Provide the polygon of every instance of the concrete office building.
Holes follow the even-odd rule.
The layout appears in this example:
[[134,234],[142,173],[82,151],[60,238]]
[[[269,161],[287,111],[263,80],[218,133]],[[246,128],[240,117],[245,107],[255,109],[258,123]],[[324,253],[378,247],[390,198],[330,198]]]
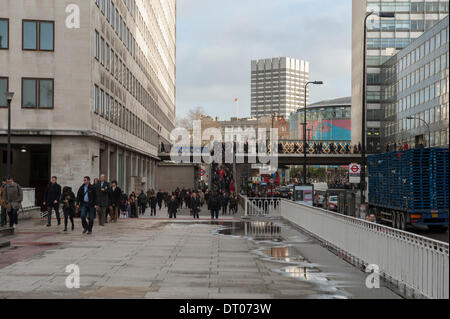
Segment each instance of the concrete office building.
[[367,27],[367,95],[366,101],[367,105],[367,152],[376,152],[381,151],[381,124],[384,116],[381,106],[381,94],[380,71],[381,65],[398,52],[407,46],[415,39],[421,36],[425,31],[430,29],[438,22],[448,15],[449,4],[447,0],[436,1],[410,0],[385,1],[377,0],[353,0],[352,5],[352,116],[352,143],[357,145],[361,140],[362,95],[363,65],[363,39],[364,33],[363,22],[367,12],[395,12],[395,18],[379,18],[375,15],[369,17]]
[[[253,60],[251,63],[251,117],[258,118],[266,116],[271,116],[276,113],[280,116],[288,118],[291,112],[299,108],[304,106],[304,87],[309,78],[309,62],[285,57],[279,58]],[[306,101],[308,104],[309,96],[309,90],[308,88]]]
[[449,18],[448,16],[383,64],[381,73],[382,107],[384,114],[384,120],[381,127],[382,148],[386,151],[386,145],[390,143],[392,151],[395,142],[397,146],[407,144],[412,147],[422,144],[426,147],[448,147],[449,142]]
[[[0,5],[0,147],[1,158],[0,175],[6,174],[6,160],[7,107],[4,97],[5,90],[16,93],[12,102],[12,174],[21,185],[37,188],[38,203],[43,190],[51,175],[58,176],[60,184],[78,188],[84,175],[95,177],[104,172],[109,180],[116,179],[125,191],[154,188],[156,164],[158,160],[158,145],[162,142],[167,143],[175,121],[175,86],[176,0],[75,0],[67,1],[41,0],[1,0]],[[80,19],[80,28],[75,28],[78,15]]]

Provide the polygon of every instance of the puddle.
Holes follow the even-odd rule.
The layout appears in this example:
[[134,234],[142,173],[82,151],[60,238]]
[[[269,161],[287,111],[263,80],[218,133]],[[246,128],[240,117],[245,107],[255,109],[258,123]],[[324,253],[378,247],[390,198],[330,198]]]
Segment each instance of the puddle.
[[319,269],[308,267],[292,266],[288,266],[290,267],[284,267],[278,270],[277,272],[279,272],[285,276],[292,278],[310,281],[328,282],[329,281]]
[[239,222],[215,222],[221,226],[216,232],[216,234],[240,237],[244,236],[256,241],[260,241],[267,240],[277,242],[283,241],[283,237],[281,235],[281,228],[276,222],[272,221],[243,221]]

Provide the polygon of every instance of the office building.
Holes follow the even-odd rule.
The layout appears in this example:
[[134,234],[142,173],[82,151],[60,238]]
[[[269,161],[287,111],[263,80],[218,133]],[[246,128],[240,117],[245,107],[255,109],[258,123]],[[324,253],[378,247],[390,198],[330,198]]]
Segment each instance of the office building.
[[380,132],[384,115],[381,104],[381,84],[380,75],[381,65],[420,36],[426,31],[431,29],[438,22],[448,15],[449,2],[447,0],[435,1],[399,0],[395,1],[367,0],[353,0],[352,5],[352,115],[352,144],[361,142],[363,60],[363,53],[364,19],[367,12],[395,12],[395,18],[380,18],[374,14],[368,18],[367,29],[367,55],[366,59],[367,69],[367,90],[366,101],[367,109],[367,152],[382,152]]
[[1,158],[0,175],[5,174],[6,154],[7,110],[3,96],[6,90],[16,93],[12,102],[12,174],[21,185],[36,188],[38,201],[42,199],[42,190],[52,175],[58,176],[58,183],[79,189],[84,176],[96,177],[103,172],[109,180],[117,180],[121,188],[126,192],[154,187],[156,164],[158,160],[158,144],[167,143],[175,122],[176,0],[75,0],[71,1],[9,0],[0,2],[0,148]]
[[448,147],[449,142],[449,18],[448,16],[383,64],[381,75],[382,109],[384,113],[384,120],[381,126],[381,134],[382,148],[386,151],[386,145],[390,144],[392,149],[395,142],[397,147],[406,143],[412,148],[421,144],[427,147]]
[[[253,60],[251,63],[251,116],[255,118],[274,115],[276,112],[280,116],[288,118],[291,112],[300,107],[303,107],[305,103],[304,94],[304,87],[309,79],[309,62],[301,60],[284,57],[279,58]],[[308,103],[309,95],[309,88],[306,94],[306,103]]]

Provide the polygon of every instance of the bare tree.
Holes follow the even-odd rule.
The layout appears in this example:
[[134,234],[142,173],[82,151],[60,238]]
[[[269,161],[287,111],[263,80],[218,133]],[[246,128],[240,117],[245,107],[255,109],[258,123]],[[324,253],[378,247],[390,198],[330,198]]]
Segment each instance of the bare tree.
[[190,131],[192,131],[193,127],[193,121],[197,120],[201,120],[201,119],[204,114],[205,113],[203,108],[199,106],[188,111],[187,115],[183,118],[178,119],[177,122],[177,126],[185,128]]

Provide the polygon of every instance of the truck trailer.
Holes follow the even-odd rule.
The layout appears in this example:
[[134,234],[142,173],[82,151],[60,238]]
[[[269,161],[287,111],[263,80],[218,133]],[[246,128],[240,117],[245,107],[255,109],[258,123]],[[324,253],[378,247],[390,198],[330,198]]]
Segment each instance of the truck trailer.
[[427,149],[415,149],[372,155],[368,156],[369,192],[368,196],[369,212],[374,213],[378,222],[388,224],[395,228],[404,230],[411,225],[426,225],[432,231],[444,231],[448,230],[449,200],[449,149],[435,148]]

